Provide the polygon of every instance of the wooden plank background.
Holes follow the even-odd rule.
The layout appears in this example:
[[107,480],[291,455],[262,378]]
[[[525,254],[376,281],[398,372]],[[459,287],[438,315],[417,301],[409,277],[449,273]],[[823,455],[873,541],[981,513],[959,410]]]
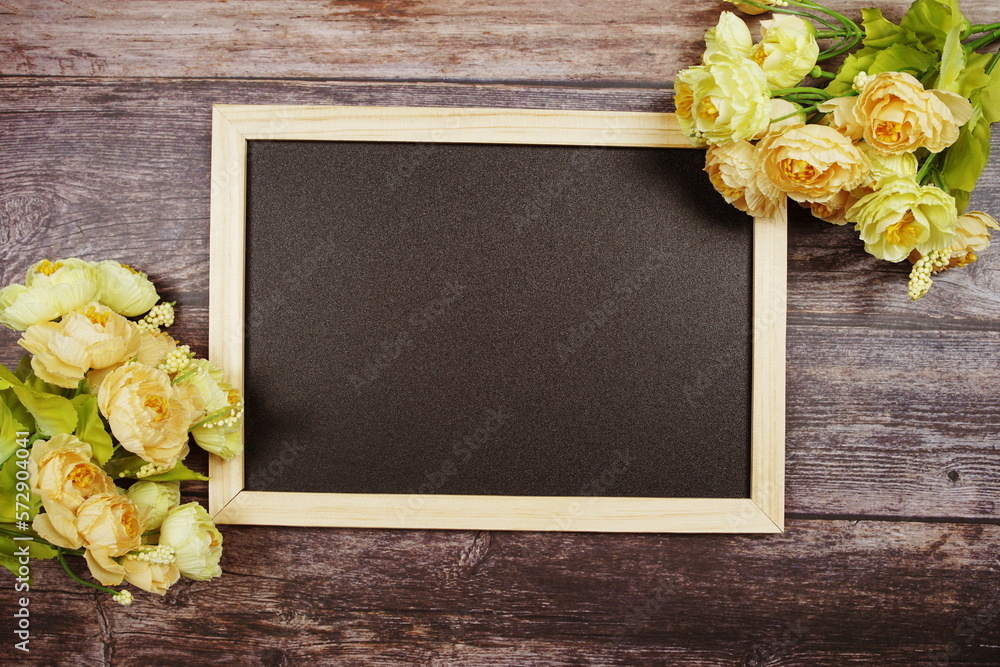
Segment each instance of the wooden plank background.
[[[547,664],[836,665],[1000,664],[1000,246],[967,270],[950,272],[916,305],[905,298],[906,269],[867,257],[852,231],[794,215],[789,238],[787,532],[780,536],[684,536],[301,529],[225,526],[224,577],[211,583],[182,582],[163,599],[143,595],[128,609],[72,584],[51,562],[37,566],[31,595],[32,653],[13,655],[13,582],[0,577],[0,635],[5,663],[49,665]],[[490,106],[670,111],[673,73],[699,59],[702,35],[726,6],[715,0],[560,0],[288,1],[174,1],[2,0],[0,4],[0,284],[17,280],[40,257],[116,258],[144,268],[180,307],[175,334],[204,354],[207,325],[210,104],[279,103]],[[994,161],[974,199],[977,207],[1000,214],[1000,169]],[[996,0],[961,0],[975,23],[1000,22]],[[0,362],[17,362],[16,335],[0,331]],[[892,19],[903,14],[906,0],[879,2]],[[830,5],[852,12],[870,3],[839,0]],[[191,497],[204,500],[204,486],[191,486]]]

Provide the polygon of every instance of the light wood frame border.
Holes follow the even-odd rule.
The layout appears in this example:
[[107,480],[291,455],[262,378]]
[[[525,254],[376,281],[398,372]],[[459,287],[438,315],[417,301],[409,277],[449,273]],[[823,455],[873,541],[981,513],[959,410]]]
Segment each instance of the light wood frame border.
[[[553,497],[259,492],[244,490],[243,456],[226,461],[210,456],[209,509],[216,522],[234,524],[399,528],[637,532],[782,533],[784,501],[785,310],[786,300],[786,215],[784,210],[772,218],[754,220],[753,258],[751,498],[663,498]],[[394,141],[690,148],[674,114],[658,113],[462,108],[217,105],[213,107],[210,274],[210,359],[224,369],[229,382],[243,390],[246,156],[248,140]]]

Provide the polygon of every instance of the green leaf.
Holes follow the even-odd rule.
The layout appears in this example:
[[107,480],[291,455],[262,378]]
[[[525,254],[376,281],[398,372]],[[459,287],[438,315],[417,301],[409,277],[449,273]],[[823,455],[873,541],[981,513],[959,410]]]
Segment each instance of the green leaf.
[[[2,566],[11,572],[14,576],[16,578],[20,576],[19,570],[20,564],[15,558],[1,554],[0,555],[0,566]],[[32,577],[30,574],[27,579],[29,586],[32,584]]]
[[992,123],[1000,121],[1000,67],[996,67],[990,77],[990,83],[981,91],[979,100],[982,107],[983,116],[988,122]]
[[63,433],[73,433],[77,425],[78,418],[76,410],[70,400],[64,397],[41,392],[37,392],[26,387],[13,387],[12,389],[26,409],[34,418],[38,431],[49,437]]
[[946,91],[958,93],[959,88],[958,84],[959,78],[966,68],[966,53],[961,41],[961,28],[956,25],[949,31],[943,50],[940,71],[934,88]]
[[31,356],[26,354],[22,356],[16,369],[13,375],[22,382],[32,373],[31,360]]
[[941,52],[950,33],[954,27],[958,27],[960,35],[966,35],[971,27],[970,23],[963,15],[958,6],[958,0],[916,0],[900,22],[901,27],[915,34],[926,49]]
[[970,100],[978,93],[991,84],[992,80],[991,76],[986,73],[986,68],[993,57],[989,54],[981,54],[975,53],[967,55],[967,65],[958,78],[955,92]]
[[110,458],[113,452],[113,442],[105,427],[98,410],[97,397],[89,394],[83,394],[70,400],[77,410],[78,421],[75,433],[77,438],[91,445],[93,456],[98,465],[103,466]]
[[23,427],[15,422],[10,410],[5,403],[0,403],[0,460],[5,461],[18,449],[18,432],[24,432]]
[[956,208],[960,216],[968,209],[971,198],[971,192],[957,189],[951,189],[950,194],[956,199]]
[[[55,558],[57,553],[55,549],[34,539],[30,540],[16,540],[11,536],[0,533],[0,555],[9,556],[14,556],[24,545],[28,546],[29,557],[35,559],[48,559]],[[14,525],[4,526],[4,527],[18,532]],[[29,533],[26,535],[33,535],[33,533]]]
[[852,91],[854,78],[861,72],[866,72],[873,63],[880,50],[867,47],[863,47],[846,58],[837,75],[826,88],[826,92],[834,96],[843,96]]
[[34,420],[17,398],[12,388],[0,392],[0,397],[10,412],[14,422],[20,431],[32,433],[36,430]]
[[[41,504],[40,499],[29,491],[27,500],[23,495],[19,498],[16,487],[17,481],[27,481],[27,479],[17,480],[17,471],[27,471],[27,459],[10,456],[0,469],[0,523],[14,523],[19,520],[25,520],[30,521],[39,511]],[[26,511],[28,516],[23,516]]]
[[192,470],[185,466],[183,462],[178,462],[176,466],[168,472],[143,478],[144,480],[161,482],[170,481],[180,481],[197,480],[206,481],[210,478]]
[[891,22],[884,17],[880,9],[872,8],[861,9],[863,27],[865,31],[865,36],[862,41],[864,46],[876,49],[884,49],[896,44],[900,44],[922,48],[922,43],[912,31],[903,28]]
[[[951,195],[959,199],[961,192],[972,192],[988,162],[990,153],[990,123],[976,106],[972,120],[962,128],[958,139],[947,151],[941,170],[942,182]],[[959,206],[959,213],[964,212],[964,206]]]

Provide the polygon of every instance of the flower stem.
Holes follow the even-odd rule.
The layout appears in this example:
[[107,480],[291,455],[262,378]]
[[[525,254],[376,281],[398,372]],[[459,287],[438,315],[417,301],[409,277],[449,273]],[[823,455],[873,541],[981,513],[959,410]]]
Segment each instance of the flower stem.
[[988,65],[985,70],[986,74],[990,75],[1000,60],[1000,51],[996,52]]
[[916,179],[919,184],[922,185],[926,184],[926,181],[931,174],[931,170],[936,160],[944,153],[942,152],[933,154],[927,158],[918,173]]
[[978,39],[965,45],[966,53],[970,53],[978,49],[982,48],[991,44],[998,39],[1000,39],[1000,30],[995,30]]
[[971,26],[967,36],[970,36],[986,32],[992,31],[1000,28],[1000,23],[996,23],[992,24],[979,24]]
[[87,586],[112,595],[116,595],[118,591],[88,582],[77,576],[70,568],[63,554],[63,549],[57,547],[57,557],[63,568],[70,577],[82,585]]

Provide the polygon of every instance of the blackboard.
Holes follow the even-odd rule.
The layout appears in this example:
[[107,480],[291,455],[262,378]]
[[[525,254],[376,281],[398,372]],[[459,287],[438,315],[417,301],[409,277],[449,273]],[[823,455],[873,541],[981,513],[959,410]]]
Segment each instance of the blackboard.
[[[427,141],[273,136],[274,115],[268,131],[242,139],[241,180],[242,266],[241,378],[248,405],[239,494],[248,498],[394,501],[396,518],[359,524],[450,527],[420,516],[429,504],[497,501],[497,513],[528,503],[583,499],[592,504],[671,499],[697,504],[706,499],[746,502],[753,498],[754,356],[755,222],[723,202],[704,176],[702,151],[661,145],[508,143],[494,130],[497,141],[451,141],[439,131]],[[744,512],[729,521],[729,530],[756,529]],[[553,522],[541,528],[590,529],[585,521]],[[341,525],[334,510],[329,525]]]

